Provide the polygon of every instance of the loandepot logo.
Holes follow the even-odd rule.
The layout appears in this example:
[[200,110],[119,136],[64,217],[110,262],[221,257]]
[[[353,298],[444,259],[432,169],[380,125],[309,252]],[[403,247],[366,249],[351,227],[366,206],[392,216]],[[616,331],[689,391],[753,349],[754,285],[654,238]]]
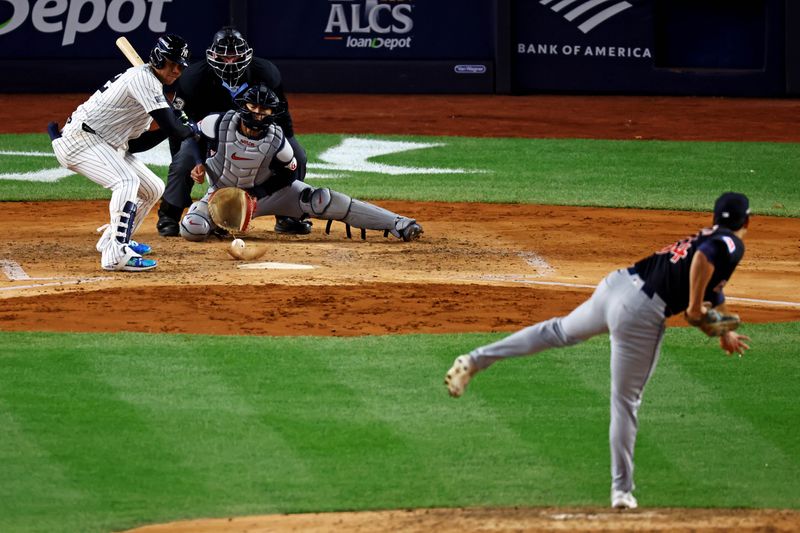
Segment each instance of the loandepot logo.
[[408,34],[413,30],[412,5],[402,0],[387,1],[377,0],[347,1],[343,0],[330,0],[330,7],[324,39],[331,41],[343,41],[346,48],[398,49],[411,47],[412,37]]
[[30,18],[34,28],[41,33],[56,33],[63,32],[62,46],[73,45],[79,33],[87,33],[97,29],[104,21],[115,33],[128,33],[140,27],[147,19],[147,26],[153,33],[163,33],[166,29],[166,22],[162,20],[164,4],[173,0],[113,0],[109,2],[101,0],[0,0],[0,9],[3,3],[10,4],[13,10],[10,19],[0,23],[0,35],[7,34],[15,30]]
[[[339,144],[322,152],[318,157],[321,163],[308,163],[307,168],[316,172],[308,172],[307,179],[328,179],[348,177],[354,172],[366,172],[385,175],[468,174],[487,172],[485,170],[453,168],[433,168],[391,165],[370,160],[376,157],[415,150],[446,146],[442,143],[427,143],[346,137]],[[61,179],[76,174],[72,171],[61,167],[57,167],[22,173],[0,173],[0,180],[47,182],[56,182]],[[171,159],[168,142],[165,141],[153,149],[135,155],[139,159],[149,165],[166,167],[170,165]],[[55,159],[55,155],[51,152],[11,151],[0,151],[0,156],[50,158]]]
[[550,6],[551,10],[557,13],[562,13],[565,19],[578,25],[577,27],[585,34],[604,22],[632,6],[633,5],[626,1],[606,0],[538,0],[541,5]]

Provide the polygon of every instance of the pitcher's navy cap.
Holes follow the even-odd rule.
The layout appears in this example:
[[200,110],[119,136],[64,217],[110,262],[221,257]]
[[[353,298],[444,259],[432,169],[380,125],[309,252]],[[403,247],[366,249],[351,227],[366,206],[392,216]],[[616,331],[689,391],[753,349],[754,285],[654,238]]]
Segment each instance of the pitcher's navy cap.
[[723,226],[735,231],[741,228],[745,223],[750,215],[749,202],[748,198],[744,194],[733,192],[726,192],[717,199],[714,206],[714,223],[718,225]]

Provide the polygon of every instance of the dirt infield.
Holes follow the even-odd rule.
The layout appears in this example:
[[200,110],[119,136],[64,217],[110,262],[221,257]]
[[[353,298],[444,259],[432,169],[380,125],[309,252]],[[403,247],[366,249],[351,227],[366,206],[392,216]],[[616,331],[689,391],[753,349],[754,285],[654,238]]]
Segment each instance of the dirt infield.
[[[306,265],[311,270],[246,269],[225,254],[226,242],[191,243],[157,236],[154,215],[146,220],[137,238],[152,245],[160,266],[154,272],[133,274],[100,271],[94,230],[107,216],[107,202],[3,203],[0,221],[0,260],[4,261],[6,276],[0,276],[0,331],[123,331],[249,335],[343,335],[509,331],[566,311],[585,298],[603,275],[709,223],[708,214],[499,204],[474,205],[415,202],[375,202],[419,220],[426,230],[420,242],[407,244],[371,231],[366,242],[345,239],[342,224],[325,236],[319,221],[310,236],[295,237],[274,234],[271,220],[258,220],[247,241],[269,249],[260,262]],[[298,133],[359,133],[644,139],[800,141],[797,101],[705,98],[296,95],[290,97]],[[458,510],[454,509],[243,518],[159,526],[141,531],[257,531],[278,530],[419,531],[604,530],[616,528],[682,531],[793,530],[800,524],[798,514],[784,511],[648,510],[626,514],[587,509]],[[800,320],[800,277],[800,220],[756,216],[747,239],[748,253],[726,291],[734,308],[749,322]],[[40,132],[48,120],[65,118],[87,95],[36,96],[0,95],[0,124],[4,132]],[[149,313],[116,313],[132,295],[147,306]],[[231,317],[226,321],[212,320],[211,315]]]

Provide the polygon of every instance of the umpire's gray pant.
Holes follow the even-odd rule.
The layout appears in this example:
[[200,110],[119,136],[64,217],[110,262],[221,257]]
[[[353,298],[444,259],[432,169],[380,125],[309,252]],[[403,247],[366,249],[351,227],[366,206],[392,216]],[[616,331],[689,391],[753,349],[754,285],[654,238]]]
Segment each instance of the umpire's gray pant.
[[611,455],[612,489],[626,491],[633,491],[633,454],[638,425],[637,413],[641,402],[643,390],[657,363],[665,326],[665,303],[657,294],[651,298],[641,290],[642,282],[639,276],[622,269],[611,273],[602,280],[591,297],[565,317],[554,318],[523,329],[495,343],[475,349],[469,354],[478,368],[483,369],[503,358],[535,354],[545,349],[573,345],[601,333],[610,332],[611,352],[611,418],[609,434]]

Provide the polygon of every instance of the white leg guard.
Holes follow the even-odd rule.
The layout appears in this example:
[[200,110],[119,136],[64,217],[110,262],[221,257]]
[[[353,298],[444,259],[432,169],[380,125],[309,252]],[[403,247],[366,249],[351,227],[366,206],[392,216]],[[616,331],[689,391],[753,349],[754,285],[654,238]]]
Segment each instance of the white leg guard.
[[129,164],[139,179],[139,186],[137,190],[137,216],[130,235],[134,235],[139,227],[151,210],[163,195],[165,188],[164,182],[154,173],[140,160],[132,154],[126,153],[124,157],[125,162]]
[[131,258],[140,256],[128,247],[136,217],[137,207],[133,202],[127,201],[121,211],[113,214],[110,225],[103,234],[97,244],[101,252],[101,263],[103,270],[122,270]]
[[204,198],[192,204],[187,213],[180,222],[180,234],[184,239],[195,242],[200,242],[205,240],[217,226],[211,220],[208,210],[207,200]]
[[362,229],[362,238],[365,238],[364,229],[382,230],[404,240],[409,241],[418,238],[423,231],[414,219],[407,218],[370,203],[355,199],[341,193],[325,188],[319,189],[307,189],[302,192],[300,198],[300,204],[304,212],[314,217],[329,220],[339,220],[348,225],[348,237],[350,237],[349,226]]

